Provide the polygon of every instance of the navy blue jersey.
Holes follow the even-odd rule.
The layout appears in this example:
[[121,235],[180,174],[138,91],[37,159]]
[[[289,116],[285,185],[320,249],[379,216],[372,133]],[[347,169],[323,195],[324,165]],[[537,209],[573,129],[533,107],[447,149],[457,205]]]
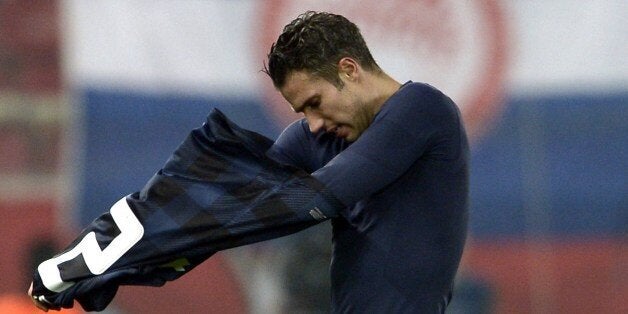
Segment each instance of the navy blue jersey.
[[462,254],[467,228],[468,168],[468,143],[458,108],[447,96],[429,85],[409,82],[401,87],[383,106],[372,123],[356,141],[350,144],[327,133],[312,134],[305,119],[292,123],[280,136],[268,153],[273,159],[307,170],[346,205],[338,218],[333,219],[333,253],[331,267],[332,295],[332,308],[334,313],[442,313],[449,302],[454,278]]
[[256,133],[239,128],[215,109],[209,116],[205,124],[191,133],[157,174],[150,180],[142,190],[122,198],[111,209],[93,222],[60,254],[42,263],[33,278],[33,296],[53,308],[72,307],[75,299],[88,311],[104,309],[114,297],[119,285],[163,285],[166,281],[176,279],[218,251],[225,249],[282,236],[304,229],[328,218],[335,217],[343,205],[319,182],[302,169],[280,164],[264,155],[274,142]]

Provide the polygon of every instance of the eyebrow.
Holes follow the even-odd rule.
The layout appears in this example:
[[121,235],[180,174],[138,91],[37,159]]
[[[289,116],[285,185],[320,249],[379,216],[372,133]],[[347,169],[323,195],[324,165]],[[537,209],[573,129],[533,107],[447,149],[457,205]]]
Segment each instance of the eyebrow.
[[311,104],[317,96],[318,95],[313,95],[308,98],[299,106],[297,106],[293,107],[293,109],[296,113],[300,113],[303,112],[303,109]]

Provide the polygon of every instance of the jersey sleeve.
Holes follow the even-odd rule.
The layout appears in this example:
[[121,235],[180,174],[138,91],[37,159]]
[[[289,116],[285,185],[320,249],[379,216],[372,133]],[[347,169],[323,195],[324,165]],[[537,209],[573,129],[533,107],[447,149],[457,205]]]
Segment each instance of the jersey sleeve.
[[399,178],[420,158],[458,158],[461,152],[461,137],[465,136],[458,109],[451,99],[439,91],[425,84],[411,84],[404,87],[389,99],[373,122],[358,139],[324,166],[312,174],[340,199],[346,206],[352,206],[360,200],[379,191]]
[[174,153],[162,169],[155,174],[142,190],[124,197],[82,231],[63,252],[39,265],[33,280],[33,296],[55,308],[71,308],[76,299],[86,311],[102,311],[111,301],[120,285],[144,285],[159,286],[184,274],[218,251],[282,236],[304,229],[328,218],[333,218],[342,205],[321,183],[304,171],[294,167],[280,164],[264,156],[272,141],[258,134],[239,128],[215,109],[202,127],[193,131]]

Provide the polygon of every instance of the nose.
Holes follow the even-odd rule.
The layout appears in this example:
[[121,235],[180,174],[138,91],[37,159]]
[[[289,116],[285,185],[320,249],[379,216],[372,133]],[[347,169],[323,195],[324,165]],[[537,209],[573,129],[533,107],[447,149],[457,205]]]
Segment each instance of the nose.
[[320,131],[324,126],[324,119],[321,117],[315,114],[311,113],[306,113],[305,116],[309,126],[309,128],[312,133],[316,133]]

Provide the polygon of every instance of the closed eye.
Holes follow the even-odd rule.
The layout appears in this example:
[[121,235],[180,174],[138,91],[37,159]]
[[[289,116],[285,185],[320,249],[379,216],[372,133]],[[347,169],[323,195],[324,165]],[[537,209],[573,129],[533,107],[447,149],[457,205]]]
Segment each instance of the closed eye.
[[307,109],[315,109],[319,107],[320,105],[320,98],[317,96],[313,96],[309,98],[300,106],[298,107],[293,107],[294,111],[298,113],[302,113]]
[[315,98],[307,103],[306,106],[311,108],[314,109],[319,107],[320,105],[320,100],[317,98]]

